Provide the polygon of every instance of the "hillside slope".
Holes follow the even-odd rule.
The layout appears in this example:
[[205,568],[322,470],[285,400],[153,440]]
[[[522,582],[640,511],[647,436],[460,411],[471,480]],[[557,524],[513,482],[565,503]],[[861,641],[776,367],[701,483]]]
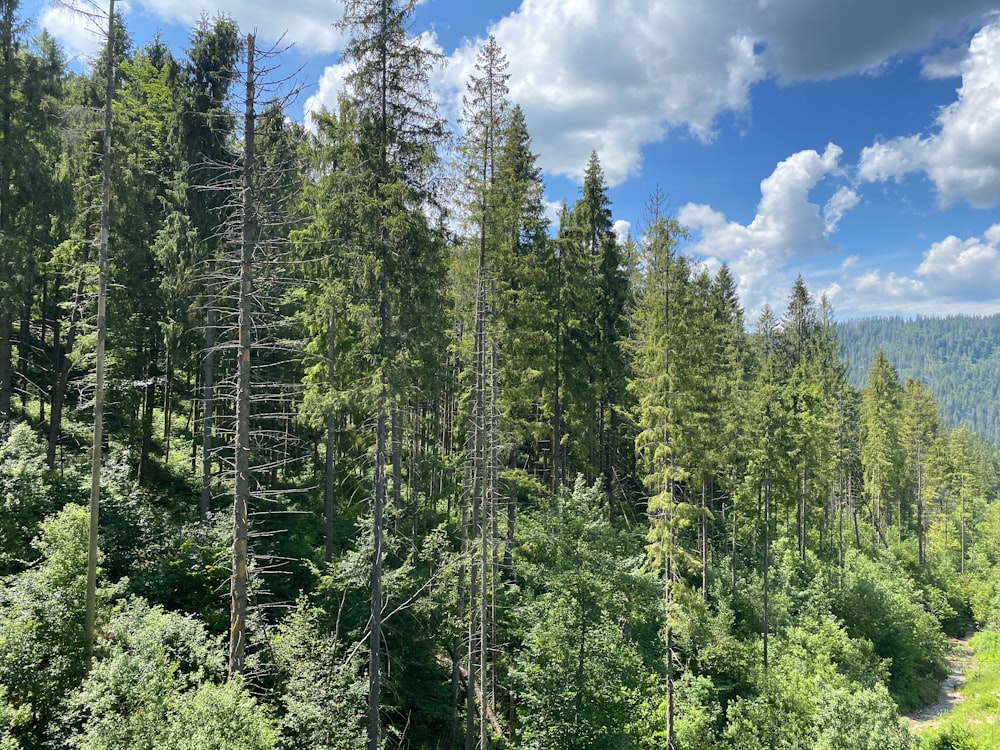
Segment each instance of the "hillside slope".
[[1000,443],[1000,314],[986,317],[955,316],[944,318],[875,318],[839,323],[837,331],[852,384],[861,387],[877,350],[881,347],[897,369],[901,383],[911,377],[924,381],[939,403],[943,420],[953,426],[965,425],[994,444]]

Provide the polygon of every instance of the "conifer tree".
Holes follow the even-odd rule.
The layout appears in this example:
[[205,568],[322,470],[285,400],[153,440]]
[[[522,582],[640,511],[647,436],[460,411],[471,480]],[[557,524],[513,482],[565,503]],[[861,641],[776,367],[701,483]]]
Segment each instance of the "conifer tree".
[[904,453],[904,467],[908,494],[912,499],[916,515],[915,522],[918,550],[918,564],[926,565],[926,535],[928,518],[925,514],[925,500],[928,496],[928,486],[931,473],[930,464],[935,442],[940,439],[937,406],[921,381],[910,378],[906,381],[902,395],[902,434]]
[[512,432],[514,443],[534,470],[541,476],[543,458],[540,447],[552,432],[545,418],[550,412],[544,393],[552,387],[548,360],[553,342],[549,322],[554,316],[554,299],[549,280],[554,268],[554,257],[548,242],[548,222],[544,215],[543,186],[536,155],[531,151],[531,139],[521,108],[515,105],[511,110],[508,124],[501,134],[496,167],[495,199],[498,241],[497,260],[497,324],[503,355],[500,366],[500,406],[507,430]]
[[[469,194],[469,224],[476,234],[477,256],[475,311],[472,360],[472,388],[468,438],[471,486],[466,494],[472,503],[470,536],[479,538],[478,591],[475,565],[471,574],[468,644],[468,690],[466,746],[472,745],[475,712],[474,691],[479,693],[479,746],[488,748],[486,671],[488,667],[488,603],[495,595],[495,572],[491,566],[494,542],[492,529],[496,522],[498,487],[496,452],[499,439],[494,381],[496,353],[495,295],[497,272],[497,246],[503,239],[498,206],[498,154],[508,115],[506,59],[494,38],[490,37],[480,51],[464,102],[464,133],[462,149],[466,172],[466,188]],[[472,689],[478,675],[478,689]],[[476,596],[480,606],[476,612]]]
[[868,374],[868,379],[862,394],[861,411],[861,460],[864,473],[864,487],[869,505],[873,547],[879,543],[888,546],[887,527],[892,521],[895,510],[895,522],[902,526],[901,511],[901,463],[902,459],[899,431],[900,386],[895,368],[880,349]]
[[[387,435],[391,406],[405,383],[406,369],[401,367],[410,333],[417,331],[424,321],[419,312],[433,312],[441,287],[440,246],[430,232],[423,209],[433,200],[428,173],[435,160],[435,148],[442,136],[443,125],[427,93],[433,53],[407,34],[407,24],[416,4],[414,0],[349,0],[342,24],[352,34],[344,55],[353,66],[347,80],[347,99],[358,113],[359,143],[365,157],[362,190],[368,205],[364,224],[357,227],[359,301],[371,316],[366,335],[372,373],[375,436],[372,499],[371,612],[369,642],[368,750],[378,750],[382,740],[381,715],[382,588],[384,515],[388,489],[385,468],[390,457]],[[420,342],[433,346],[429,337]]]
[[675,220],[659,215],[657,205],[641,248],[644,272],[637,298],[634,328],[635,378],[631,385],[636,401],[636,414],[639,431],[636,440],[639,467],[649,494],[647,510],[649,516],[648,555],[650,568],[663,574],[665,619],[666,701],[665,723],[668,747],[675,747],[674,708],[674,691],[676,660],[674,649],[674,588],[682,573],[691,567],[693,559],[679,542],[679,532],[690,522],[689,514],[681,507],[683,483],[690,477],[688,469],[678,461],[678,439],[683,416],[676,401],[685,355],[684,326],[678,322],[689,303],[689,269],[686,260],[675,252],[677,240],[685,231]]

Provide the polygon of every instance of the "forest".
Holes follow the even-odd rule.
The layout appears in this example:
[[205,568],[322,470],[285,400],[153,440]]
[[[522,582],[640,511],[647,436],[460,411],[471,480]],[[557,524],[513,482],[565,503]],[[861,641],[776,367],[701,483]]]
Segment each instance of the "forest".
[[939,404],[942,418],[950,425],[963,425],[995,445],[1000,444],[1000,422],[995,408],[1000,380],[1000,314],[982,317],[964,316],[906,319],[896,317],[863,319],[838,323],[837,332],[845,360],[849,365],[849,381],[860,387],[876,352],[881,348],[898,369],[901,378],[913,377],[924,382]]
[[522,110],[508,98],[505,54],[491,38],[481,46],[458,128],[444,120],[428,85],[437,57],[407,33],[416,0],[346,0],[344,22],[351,71],[337,107],[306,127],[286,116],[290,84],[278,76],[281,49],[263,50],[228,17],[202,18],[181,58],[157,40],[137,49],[110,0],[103,53],[88,71],[73,71],[51,36],[29,37],[16,0],[0,4],[0,750],[454,748],[744,750],[886,750],[995,747],[971,722],[917,737],[902,714],[933,700],[946,673],[947,638],[978,628],[995,657],[1000,623],[1000,475],[996,448],[967,428],[949,426],[922,380],[903,378],[881,350],[852,386],[830,305],[797,279],[783,308],[747,318],[726,265],[713,273],[684,254],[686,232],[654,193],[636,237],[619,238],[599,157],[591,156],[579,194],[564,202],[555,226],[546,218],[541,172]]

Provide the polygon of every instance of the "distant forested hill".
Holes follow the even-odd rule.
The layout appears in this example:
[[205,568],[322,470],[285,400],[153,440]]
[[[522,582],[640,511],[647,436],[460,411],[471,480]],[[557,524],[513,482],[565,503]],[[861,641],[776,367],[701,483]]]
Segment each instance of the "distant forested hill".
[[852,384],[861,387],[876,353],[880,347],[895,365],[901,382],[911,377],[924,381],[939,403],[943,420],[953,426],[964,425],[995,444],[1000,444],[1000,314],[986,317],[957,316],[942,318],[872,318],[838,324],[837,330]]

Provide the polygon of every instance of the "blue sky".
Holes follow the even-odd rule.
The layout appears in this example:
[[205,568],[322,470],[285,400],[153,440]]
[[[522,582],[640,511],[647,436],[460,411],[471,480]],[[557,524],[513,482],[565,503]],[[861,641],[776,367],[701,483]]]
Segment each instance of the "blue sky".
[[[412,28],[446,56],[434,81],[446,111],[453,112],[482,40],[492,32],[510,59],[510,96],[524,107],[553,206],[576,198],[579,177],[591,151],[597,149],[612,188],[613,210],[622,230],[639,231],[645,199],[658,184],[666,193],[671,211],[691,230],[686,252],[714,269],[723,260],[733,267],[748,314],[755,315],[765,303],[782,311],[793,279],[800,273],[816,296],[827,293],[838,315],[1000,313],[1000,1],[976,0],[536,0],[422,0]],[[137,45],[148,41],[157,29],[180,51],[200,13],[225,12],[264,38],[284,32],[297,47],[286,56],[289,71],[301,67],[306,89],[293,117],[334,102],[344,74],[337,57],[344,40],[335,25],[341,6],[328,0],[219,0],[203,7],[193,0],[127,0],[126,23]],[[82,55],[96,44],[79,22],[42,0],[22,0],[22,11]]]

